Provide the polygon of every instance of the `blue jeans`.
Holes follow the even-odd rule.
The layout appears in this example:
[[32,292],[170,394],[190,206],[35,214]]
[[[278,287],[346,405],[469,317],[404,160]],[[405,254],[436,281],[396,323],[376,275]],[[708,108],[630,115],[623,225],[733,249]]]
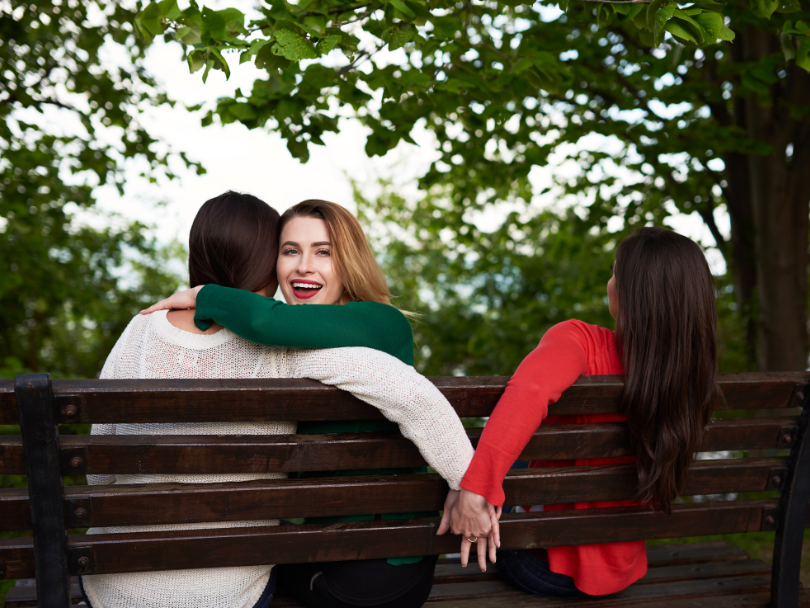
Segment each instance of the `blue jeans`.
[[[271,573],[268,583],[259,599],[253,608],[269,608],[272,601],[277,579],[278,566],[274,566]],[[84,600],[88,607],[89,608],[93,608],[84,591],[81,576],[79,580],[81,592]]]
[[517,550],[498,551],[496,564],[501,577],[516,587],[528,593],[553,597],[586,597],[584,593],[577,589],[572,578],[566,575],[556,573],[551,571],[548,564],[526,551]]

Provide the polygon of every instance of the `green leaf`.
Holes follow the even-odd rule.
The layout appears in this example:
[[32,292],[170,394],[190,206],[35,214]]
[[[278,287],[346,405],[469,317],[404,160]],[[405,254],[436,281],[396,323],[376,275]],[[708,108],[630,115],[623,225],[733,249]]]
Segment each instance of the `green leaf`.
[[805,38],[800,43],[796,53],[796,65],[810,74],[810,38]]
[[308,161],[309,157],[308,147],[306,142],[292,139],[288,139],[287,146],[292,156],[304,163]]
[[278,45],[273,47],[275,53],[291,61],[299,61],[305,59],[313,59],[317,57],[316,53],[309,43],[304,37],[297,33],[289,30],[280,30],[273,35]]
[[653,0],[648,6],[646,17],[646,23],[648,31],[653,31],[655,27],[655,15],[661,7],[663,3],[663,0]]
[[218,12],[224,23],[225,29],[233,32],[244,33],[248,31],[244,28],[245,16],[240,10],[233,8],[228,8]]
[[273,45],[267,44],[262,47],[258,52],[254,63],[257,68],[267,70],[268,72],[286,69],[290,65],[290,61],[280,56],[273,52]]
[[802,10],[798,0],[781,0],[776,12],[783,14],[798,12]]
[[630,14],[631,10],[636,7],[641,8],[642,5],[625,3],[626,4],[614,4],[610,6],[615,14],[626,15]]
[[320,40],[316,48],[317,52],[323,57],[333,50],[338,47],[342,40],[342,35],[330,34]]
[[162,16],[165,20],[173,21],[182,15],[182,11],[178,8],[177,0],[163,0],[158,3],[159,9]]
[[603,4],[599,4],[597,12],[597,25],[601,28],[608,26],[612,22],[613,12],[608,5]]
[[748,88],[757,93],[761,95],[768,95],[770,91],[768,85],[760,80],[744,72],[741,77],[741,82]]
[[704,12],[694,18],[709,36],[707,36],[712,42],[718,39],[723,40],[730,41],[734,39],[735,35],[725,24],[723,15],[715,12]]
[[199,44],[201,41],[201,32],[200,25],[197,20],[186,20],[186,26],[179,29],[176,34],[177,38],[181,40],[185,44],[189,46]]
[[213,66],[221,70],[226,74],[226,79],[229,79],[230,74],[230,70],[227,62],[224,58],[219,50],[215,47],[209,47],[208,50],[219,60],[218,63],[220,65]]
[[164,28],[159,6],[158,4],[153,2],[149,4],[146,8],[137,15],[135,20],[138,27],[142,33],[154,36],[160,35],[164,32]]
[[214,64],[214,60],[208,60],[205,64],[205,69],[202,77],[203,83],[206,83],[210,71]]
[[796,50],[792,38],[786,33],[782,32],[780,35],[780,41],[785,58],[786,63],[796,58]]
[[748,73],[762,81],[768,84],[773,84],[777,82],[778,78],[773,71],[773,65],[763,62],[755,65],[748,69]]
[[240,54],[240,64],[245,63],[258,54],[260,50],[272,42],[272,40],[264,38],[253,41],[249,48]]
[[204,55],[202,51],[198,50],[193,52],[189,54],[187,60],[189,67],[191,73],[194,73],[201,69],[205,64]]
[[666,26],[666,30],[679,39],[684,42],[688,42],[694,44],[698,44],[698,43],[694,36],[680,25],[676,20],[670,20]]
[[395,50],[402,47],[414,38],[415,34],[416,33],[411,30],[396,29],[392,34],[389,44],[389,50]]
[[393,6],[399,11],[407,16],[412,19],[416,16],[414,12],[401,0],[388,0],[388,3]]
[[660,9],[655,13],[654,22],[654,28],[653,32],[655,44],[656,46],[663,41],[664,33],[664,28],[666,24],[672,17],[674,13],[677,9],[677,5],[670,5]]
[[751,0],[752,13],[757,17],[769,19],[776,10],[778,8],[780,0]]
[[201,14],[202,20],[201,36],[204,43],[209,44],[213,43],[224,35],[225,29],[225,21],[220,13],[211,9],[204,7]]
[[417,20],[421,21],[432,18],[432,14],[425,3],[415,0],[405,0],[405,4],[413,11],[415,15]]
[[254,107],[248,103],[242,102],[240,103],[231,104],[228,108],[229,112],[239,120],[244,121],[254,120],[258,117]]
[[713,41],[715,40],[706,34],[708,33],[699,25],[700,24],[683,11],[676,9],[673,14],[676,19],[681,20],[679,24],[682,28],[690,33],[698,45],[702,45],[708,36]]

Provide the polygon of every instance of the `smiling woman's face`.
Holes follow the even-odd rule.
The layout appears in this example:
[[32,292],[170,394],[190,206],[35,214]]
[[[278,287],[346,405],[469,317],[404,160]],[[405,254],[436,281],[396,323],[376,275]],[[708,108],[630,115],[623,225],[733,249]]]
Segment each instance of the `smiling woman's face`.
[[343,293],[344,289],[342,282],[334,271],[332,261],[332,245],[326,224],[322,219],[306,217],[295,217],[284,226],[280,239],[281,243],[277,266],[277,275],[284,298],[290,304],[336,304]]

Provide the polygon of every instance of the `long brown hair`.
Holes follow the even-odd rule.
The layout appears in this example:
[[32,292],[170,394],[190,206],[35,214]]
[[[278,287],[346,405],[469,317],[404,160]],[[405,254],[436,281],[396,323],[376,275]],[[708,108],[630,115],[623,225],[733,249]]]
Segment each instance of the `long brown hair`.
[[279,237],[286,223],[297,217],[305,217],[321,219],[325,222],[331,240],[334,269],[344,286],[344,293],[339,302],[371,301],[391,305],[391,297],[384,274],[376,260],[358,220],[346,209],[334,203],[321,200],[311,199],[302,202],[286,210],[281,216],[279,223]]
[[270,206],[255,196],[229,191],[204,203],[196,215],[190,231],[188,263],[190,286],[213,284],[256,292],[276,279],[276,262],[278,255],[278,213]]
[[621,399],[636,456],[639,485],[638,499],[652,503],[657,510],[670,511],[672,502],[682,490],[688,468],[700,446],[704,430],[716,401],[722,398],[717,382],[717,321],[713,278],[702,250],[693,241],[670,230],[659,228],[641,228],[621,242],[617,249],[614,271],[619,307],[616,322],[616,335],[625,370],[625,384]]

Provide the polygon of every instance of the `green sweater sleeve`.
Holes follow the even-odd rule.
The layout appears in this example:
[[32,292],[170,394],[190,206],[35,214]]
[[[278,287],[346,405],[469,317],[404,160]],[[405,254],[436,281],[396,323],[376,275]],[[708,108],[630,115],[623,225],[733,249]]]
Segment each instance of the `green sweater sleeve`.
[[246,340],[269,346],[306,348],[368,347],[393,355],[410,366],[414,363],[412,329],[406,317],[393,306],[372,302],[354,302],[343,305],[292,305],[246,291],[214,285],[207,285],[198,292],[195,325],[205,331],[214,321]]

